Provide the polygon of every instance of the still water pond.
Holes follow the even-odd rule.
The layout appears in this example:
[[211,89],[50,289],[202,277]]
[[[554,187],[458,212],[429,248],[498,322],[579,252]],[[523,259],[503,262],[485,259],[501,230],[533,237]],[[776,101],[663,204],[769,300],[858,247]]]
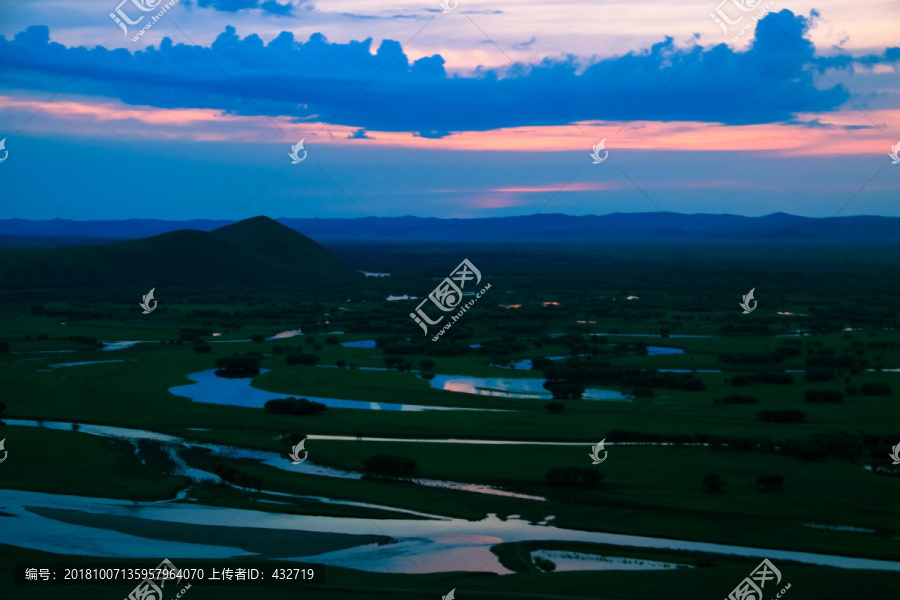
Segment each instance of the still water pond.
[[[262,408],[266,401],[288,397],[304,398],[324,404],[329,407],[353,409],[403,411],[450,410],[491,410],[485,409],[461,408],[361,401],[312,396],[300,393],[275,393],[259,389],[251,385],[252,379],[244,378],[240,379],[222,378],[215,375],[215,369],[189,374],[188,378],[197,383],[172,387],[168,391],[177,396],[185,397],[197,402],[230,405],[257,408]],[[268,369],[261,369],[260,373],[267,373]]]

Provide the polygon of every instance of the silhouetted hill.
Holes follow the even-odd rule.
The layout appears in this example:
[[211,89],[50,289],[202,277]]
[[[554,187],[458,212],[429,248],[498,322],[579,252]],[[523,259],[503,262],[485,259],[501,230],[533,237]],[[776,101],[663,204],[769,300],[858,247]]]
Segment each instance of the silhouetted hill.
[[45,287],[117,286],[131,282],[147,288],[159,286],[282,285],[304,284],[310,282],[347,280],[359,276],[327,250],[305,236],[266,217],[258,217],[209,232],[190,230],[178,230],[146,238],[113,243],[46,249],[0,249],[0,286],[8,288]]
[[[527,244],[620,244],[624,243],[767,244],[900,244],[900,217],[856,216],[829,218],[813,218],[777,213],[761,217],[750,217],[722,214],[687,214],[656,212],[576,216],[548,214],[472,219],[448,219],[407,217],[338,219],[277,219],[286,227],[303,233],[320,244],[332,242],[382,243],[387,244],[410,242],[444,244],[504,244],[508,241]],[[13,247],[84,244],[91,241],[133,239],[180,229],[211,231],[230,224],[225,221],[198,220],[185,222],[136,219],[117,221],[33,221],[11,219],[0,221],[0,246]]]

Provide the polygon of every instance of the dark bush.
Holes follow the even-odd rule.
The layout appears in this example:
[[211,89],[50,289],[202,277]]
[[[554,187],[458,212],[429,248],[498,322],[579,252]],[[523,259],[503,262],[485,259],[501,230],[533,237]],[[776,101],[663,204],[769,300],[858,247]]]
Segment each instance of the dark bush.
[[215,373],[218,377],[233,378],[243,378],[252,377],[259,374],[259,369],[260,359],[255,356],[234,356],[230,357],[223,357],[216,359],[215,363],[219,368]]
[[719,360],[724,363],[747,365],[754,365],[780,363],[784,361],[785,357],[783,354],[775,353],[757,353],[737,352],[719,353]]
[[586,387],[581,383],[553,380],[544,381],[543,387],[552,393],[553,399],[581,399]]
[[828,456],[828,449],[815,443],[803,442],[789,442],[782,443],[782,451],[784,454],[796,456],[805,461],[818,462],[826,460]]
[[592,468],[564,467],[558,467],[552,469],[545,474],[546,481],[551,485],[565,487],[579,487],[577,486],[592,488],[599,484],[604,477],[602,472]]
[[789,385],[793,383],[794,379],[790,374],[782,373],[756,373],[751,375],[737,375],[731,378],[731,384],[735,386],[747,386],[756,383],[783,385]]
[[806,414],[802,411],[794,409],[787,410],[768,410],[757,412],[758,419],[763,422],[776,423],[799,423],[805,420]]
[[859,391],[862,395],[873,396],[883,396],[890,395],[892,390],[890,386],[881,382],[871,382],[860,385]]
[[730,394],[730,395],[713,400],[717,404],[721,403],[724,404],[753,404],[758,403],[758,399],[755,397],[747,396],[736,394]]
[[828,390],[808,390],[804,392],[804,401],[811,403],[841,403],[844,395],[840,392]]
[[552,414],[558,414],[563,411],[564,407],[565,407],[563,403],[559,402],[552,401],[545,404],[545,409]]
[[207,344],[198,344],[193,346],[193,352],[200,354],[207,354],[212,351],[212,347]]
[[811,382],[824,382],[834,380],[834,375],[833,371],[818,369],[811,369],[804,374],[804,380]]
[[408,479],[412,477],[419,471],[419,467],[415,461],[411,459],[395,455],[385,454],[379,454],[366,458],[362,462],[366,476],[381,478],[385,478]]
[[258,491],[262,490],[263,482],[262,477],[252,476],[240,470],[233,466],[228,466],[220,464],[215,468],[215,472],[222,480],[244,488],[255,489]]
[[402,356],[384,356],[383,359],[385,365],[388,369],[392,369],[400,371],[410,371],[412,368],[412,361],[404,359]]
[[552,365],[553,361],[544,357],[531,357],[532,370],[542,371]]
[[266,336],[262,334],[252,334],[250,337],[251,341],[256,343],[265,341]]
[[305,353],[293,353],[285,356],[286,363],[290,365],[297,365],[314,366],[321,360],[318,355]]
[[269,400],[264,405],[265,410],[272,413],[294,415],[316,415],[326,410],[327,406],[321,403],[308,400],[304,398],[299,399],[292,397],[287,398]]
[[709,491],[713,493],[718,493],[725,484],[724,480],[717,474],[708,474],[704,476],[702,481],[704,486]]
[[775,490],[783,486],[785,481],[784,477],[776,475],[763,475],[758,477],[757,482],[759,486],[769,491]]

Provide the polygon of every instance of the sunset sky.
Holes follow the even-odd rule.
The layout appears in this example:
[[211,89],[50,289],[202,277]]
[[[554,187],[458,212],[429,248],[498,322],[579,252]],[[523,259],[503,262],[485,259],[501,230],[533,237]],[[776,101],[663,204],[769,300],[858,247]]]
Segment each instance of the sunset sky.
[[[820,217],[872,214],[900,216],[900,168],[887,156],[900,140],[900,2],[744,0],[754,10],[742,12],[735,1],[641,1],[497,2],[462,0],[446,14],[438,2],[227,0],[35,0],[0,2],[0,133],[9,156],[0,166],[0,218],[53,219],[191,218],[416,216],[458,218],[548,213],[599,214],[664,210],[758,216],[778,211]],[[609,159],[594,165],[588,152],[604,137]],[[290,148],[303,138],[307,159],[291,165]],[[734,22],[726,32],[709,16],[718,8]],[[123,29],[109,16],[117,9],[138,23]],[[136,41],[131,40],[168,3],[175,4]]]

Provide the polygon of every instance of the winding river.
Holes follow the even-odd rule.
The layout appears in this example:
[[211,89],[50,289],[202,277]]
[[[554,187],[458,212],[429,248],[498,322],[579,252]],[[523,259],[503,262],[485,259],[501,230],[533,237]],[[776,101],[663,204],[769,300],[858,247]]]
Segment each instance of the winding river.
[[[351,547],[317,553],[314,548],[305,548],[301,556],[277,556],[283,559],[341,566],[375,572],[408,573],[430,573],[460,571],[491,571],[502,574],[510,573],[489,550],[500,542],[549,540],[589,542],[641,548],[663,548],[785,560],[843,568],[900,571],[900,562],[706,543],[692,541],[566,529],[551,525],[552,516],[533,524],[514,515],[504,519],[492,513],[477,521],[431,515],[400,509],[324,498],[320,501],[382,508],[409,515],[405,518],[377,519],[276,514],[262,510],[220,508],[173,500],[136,505],[120,500],[0,489],[0,543],[55,553],[103,557],[194,558],[258,557],[266,554],[247,550],[243,533],[265,531],[278,536],[325,534],[367,536]],[[79,433],[130,440],[153,439],[170,449],[186,446],[203,447],[221,455],[256,459],[286,470],[297,471],[297,475],[351,477],[357,474],[304,463],[297,465],[274,453],[190,442],[179,437],[140,430],[82,424]],[[198,527],[217,529],[216,543],[194,541],[189,534]],[[578,560],[577,568],[612,568],[618,561],[593,562]],[[188,468],[182,463],[182,473],[196,480],[212,475]],[[9,420],[8,426],[37,426],[37,422]],[[70,428],[69,423],[45,422],[43,426],[57,429]],[[662,568],[652,563],[646,568]]]

